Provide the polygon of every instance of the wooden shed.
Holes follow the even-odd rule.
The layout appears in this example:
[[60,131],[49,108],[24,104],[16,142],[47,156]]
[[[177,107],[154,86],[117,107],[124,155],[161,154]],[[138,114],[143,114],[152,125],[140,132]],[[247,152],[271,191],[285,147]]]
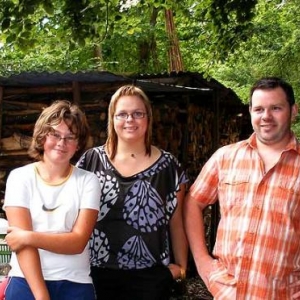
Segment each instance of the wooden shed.
[[86,72],[70,73],[27,72],[7,77],[0,77],[0,181],[1,200],[5,192],[5,183],[10,170],[30,162],[27,152],[31,139],[34,123],[44,107],[48,106],[53,100],[64,99],[77,103],[86,113],[91,129],[90,147],[105,143],[107,123],[107,109],[111,95],[123,84],[135,84],[144,90],[152,102],[154,118],[154,126],[153,131],[155,144],[177,156],[187,171],[189,177],[192,183],[204,163],[217,148],[225,144],[234,142],[249,136],[252,130],[249,118],[248,107],[242,103],[235,93],[215,80],[206,80],[202,74],[189,72],[124,76],[105,72]]

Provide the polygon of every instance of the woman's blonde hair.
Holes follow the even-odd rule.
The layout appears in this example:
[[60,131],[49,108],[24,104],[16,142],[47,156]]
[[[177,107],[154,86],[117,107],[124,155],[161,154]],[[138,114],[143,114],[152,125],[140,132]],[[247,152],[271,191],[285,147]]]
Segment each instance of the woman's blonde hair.
[[147,128],[145,136],[145,140],[146,155],[151,155],[152,133],[152,126],[153,120],[151,104],[148,98],[144,92],[140,88],[133,85],[126,85],[119,88],[113,95],[110,102],[108,110],[108,135],[106,143],[107,148],[109,152],[110,159],[114,159],[117,149],[118,141],[118,137],[116,131],[115,133],[114,125],[116,106],[119,99],[124,96],[136,96],[140,98],[145,106],[147,119]]
[[78,140],[78,148],[75,156],[79,158],[84,151],[88,141],[89,135],[89,128],[87,120],[85,115],[78,106],[66,100],[57,100],[48,107],[44,109],[39,117],[36,122],[34,127],[33,138],[30,146],[28,152],[29,156],[37,160],[43,160],[44,150],[44,145],[46,138],[47,134],[53,130],[53,126],[59,125],[63,121],[66,123],[70,131],[75,135]]

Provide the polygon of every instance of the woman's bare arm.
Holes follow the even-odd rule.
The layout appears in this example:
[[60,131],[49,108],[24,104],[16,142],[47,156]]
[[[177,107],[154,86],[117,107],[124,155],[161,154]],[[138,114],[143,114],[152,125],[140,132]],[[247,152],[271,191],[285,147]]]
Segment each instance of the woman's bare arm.
[[6,237],[6,241],[13,251],[17,251],[25,247],[30,246],[35,248],[39,248],[59,254],[78,254],[82,252],[86,246],[90,237],[96,221],[97,219],[98,211],[93,209],[81,209],[78,217],[71,232],[61,233],[49,233],[37,232],[27,229],[21,228],[18,226],[14,227],[10,226],[8,229],[8,234]]
[[[42,274],[40,259],[38,251],[35,247],[26,246],[19,250],[15,252],[21,269],[27,281],[36,300],[51,300]],[[6,207],[6,213],[9,225],[12,226],[16,226],[24,230],[32,230],[32,223],[29,211],[28,209],[19,207]]]

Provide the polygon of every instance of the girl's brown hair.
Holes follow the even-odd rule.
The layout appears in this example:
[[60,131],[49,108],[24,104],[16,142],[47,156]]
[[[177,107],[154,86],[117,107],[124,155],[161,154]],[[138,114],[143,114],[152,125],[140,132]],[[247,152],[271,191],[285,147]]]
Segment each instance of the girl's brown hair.
[[57,100],[48,107],[44,109],[35,124],[32,141],[28,151],[29,156],[37,160],[43,160],[44,150],[44,145],[46,137],[49,132],[53,131],[52,127],[59,124],[63,121],[66,123],[70,131],[77,137],[78,141],[78,150],[74,156],[79,157],[84,151],[86,147],[89,137],[89,128],[85,114],[82,112],[78,106],[66,100]]

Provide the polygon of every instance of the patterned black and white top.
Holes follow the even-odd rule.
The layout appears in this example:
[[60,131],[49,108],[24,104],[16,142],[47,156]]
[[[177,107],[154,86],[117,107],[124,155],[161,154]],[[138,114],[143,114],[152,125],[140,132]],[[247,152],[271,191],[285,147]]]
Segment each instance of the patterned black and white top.
[[113,269],[142,269],[157,265],[166,265],[170,263],[169,222],[177,206],[176,192],[180,189],[179,185],[188,181],[186,175],[177,159],[171,154],[163,150],[161,155],[157,161],[147,169],[130,177],[123,177],[114,167],[109,160],[104,150],[104,146],[89,149],[80,159],[76,166],[95,173],[98,177],[101,187],[100,209],[97,222],[90,241],[91,266],[96,267],[103,267]]

